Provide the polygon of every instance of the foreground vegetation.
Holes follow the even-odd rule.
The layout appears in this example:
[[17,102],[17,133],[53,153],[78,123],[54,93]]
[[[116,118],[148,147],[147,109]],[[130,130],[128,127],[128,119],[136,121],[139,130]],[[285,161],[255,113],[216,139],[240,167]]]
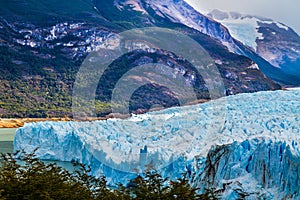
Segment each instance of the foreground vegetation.
[[41,199],[46,200],[93,200],[97,199],[101,200],[128,199],[146,200],[173,199],[217,199],[210,190],[207,194],[197,195],[197,188],[192,188],[185,176],[175,181],[171,181],[167,179],[163,179],[156,171],[149,171],[143,177],[139,176],[132,180],[126,187],[120,184],[117,189],[108,189],[105,177],[98,178],[88,175],[91,169],[79,164],[79,169],[71,173],[53,163],[46,164],[35,157],[33,152],[32,154],[24,154],[22,163],[14,158],[14,154],[1,154],[0,181],[0,200],[19,200],[17,199],[37,200]]

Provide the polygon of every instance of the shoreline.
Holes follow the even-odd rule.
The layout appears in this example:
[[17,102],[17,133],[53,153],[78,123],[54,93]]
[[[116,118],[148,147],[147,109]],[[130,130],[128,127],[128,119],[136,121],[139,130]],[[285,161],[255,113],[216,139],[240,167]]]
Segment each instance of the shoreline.
[[72,119],[68,118],[0,118],[0,128],[18,128],[23,127],[25,123],[39,122],[48,121],[54,121],[56,122],[61,121],[65,122],[68,121],[72,121]]
[[[131,114],[130,114],[111,113],[103,117],[92,117],[94,118],[88,117],[80,119],[75,119],[68,117],[60,117],[40,118],[1,118],[0,116],[0,129],[5,128],[18,128],[23,127],[25,123],[43,122],[47,121],[58,122],[62,122],[75,121],[80,122],[89,121],[106,120],[112,118],[126,119],[131,117]],[[157,107],[159,108],[151,108],[151,109],[147,111],[143,110],[138,110],[137,113],[131,113],[133,114],[137,114],[137,115],[160,110],[167,109],[165,108]],[[192,102],[188,102],[188,103],[184,105],[186,106],[205,103],[210,101],[211,100],[204,99],[200,99]],[[280,90],[287,91],[291,91],[300,90],[300,87],[284,87]]]
[[[130,114],[111,113],[103,117],[87,118],[83,118],[79,120],[76,120],[72,118],[66,117],[62,117],[42,118],[0,118],[0,128],[18,128],[23,127],[25,123],[41,122],[48,121],[58,122],[79,121],[89,121],[106,120],[111,118],[115,118],[124,119],[128,118],[132,115]],[[150,112],[162,110],[167,108],[163,108],[160,107],[156,108],[151,108],[151,109],[147,111],[143,110],[138,110],[137,113],[133,113],[136,114],[142,114]],[[203,99],[199,99],[199,100],[187,103],[186,106],[190,105],[201,104],[209,101],[210,100]]]
[[[104,117],[100,117],[88,118],[90,117],[79,119],[81,120],[71,118],[69,117],[61,117],[41,118],[0,118],[0,129],[5,128],[18,128],[23,127],[25,123],[43,122],[47,121],[58,122],[79,121],[79,122],[88,121],[106,120],[112,118],[116,118],[123,119],[130,118],[131,114],[110,113]],[[151,109],[147,111],[143,110],[138,110],[138,112],[132,114],[142,114],[150,112],[162,110],[167,108],[163,108],[159,107],[157,108],[151,108]],[[195,101],[187,103],[185,106],[205,103],[210,101],[211,100],[204,99],[200,99]],[[300,87],[295,88],[291,87],[284,87],[280,90],[292,91],[290,90],[300,90]]]

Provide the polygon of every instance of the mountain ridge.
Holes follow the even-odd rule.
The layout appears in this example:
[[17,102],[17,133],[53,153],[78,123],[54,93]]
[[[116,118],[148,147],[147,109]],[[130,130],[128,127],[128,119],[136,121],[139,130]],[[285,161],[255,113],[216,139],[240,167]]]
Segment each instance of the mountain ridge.
[[[175,23],[168,19],[163,18],[154,14],[154,10],[149,6],[147,15],[134,11],[129,7],[121,11],[113,5],[113,1],[103,0],[93,0],[95,7],[90,3],[88,8],[82,7],[82,1],[75,1],[70,5],[63,0],[62,5],[69,5],[65,7],[60,7],[53,0],[35,5],[33,0],[26,1],[14,1],[2,6],[0,10],[1,16],[0,42],[1,58],[1,80],[2,100],[0,112],[2,117],[58,117],[71,116],[71,97],[72,85],[81,63],[89,52],[97,50],[103,41],[126,29],[154,26],[169,28],[183,32],[193,38],[207,50],[215,61],[217,66],[221,73],[228,94],[234,94],[242,92],[253,92],[261,90],[272,90],[281,88],[278,84],[274,83],[257,69],[247,68],[254,64],[250,59],[229,52],[217,39],[199,32],[180,23]],[[119,78],[125,69],[130,69],[146,59],[140,59],[145,53],[133,52],[132,56],[139,60],[135,65],[133,60],[123,69],[120,61],[115,61],[116,73],[109,72],[111,77]],[[97,109],[101,116],[111,113],[109,103],[110,91],[98,94]],[[145,111],[156,102],[142,95],[142,100],[136,103],[133,112],[140,108]],[[148,62],[154,59],[167,65],[166,52],[156,51],[155,55],[146,56]],[[164,96],[158,96],[163,105],[168,107],[177,104],[174,95]],[[189,70],[188,63],[181,63],[180,59],[175,57],[173,69],[184,67],[188,76]],[[114,80],[104,82],[98,87],[98,92],[103,88],[113,89]],[[163,91],[166,89],[156,86],[150,86],[143,89],[143,93],[155,90]],[[207,92],[202,85],[199,89],[199,94],[202,98],[207,99]],[[33,11],[31,16],[27,17],[23,11],[27,9]],[[262,60],[263,65],[268,69],[268,63]],[[213,26],[221,26],[217,22]],[[47,12],[40,8],[47,8]],[[145,106],[141,102],[148,102]],[[123,56],[129,58],[129,54]],[[9,20],[13,18],[18,21]],[[253,57],[258,57],[253,53]],[[145,22],[149,22],[148,26]]]
[[214,10],[206,15],[218,21],[228,27],[230,31],[235,37],[245,44],[249,46],[258,54],[269,62],[274,66],[279,68],[286,73],[294,75],[299,76],[300,50],[300,36],[291,28],[279,22],[275,21],[271,19],[265,18],[258,16],[242,14],[235,12],[225,12],[217,10]]

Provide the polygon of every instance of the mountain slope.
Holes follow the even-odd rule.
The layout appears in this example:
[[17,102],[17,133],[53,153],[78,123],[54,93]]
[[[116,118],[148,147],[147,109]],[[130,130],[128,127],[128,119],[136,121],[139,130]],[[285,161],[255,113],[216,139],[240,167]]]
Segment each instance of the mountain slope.
[[261,17],[248,15],[244,15],[234,12],[223,12],[218,10],[214,10],[207,14],[207,15],[212,18],[225,25],[229,29],[231,34],[237,39],[249,46],[262,57],[271,63],[272,65],[282,69],[282,70],[288,74],[299,76],[300,67],[300,36],[291,28],[279,22],[268,19]]
[[[173,0],[157,1],[141,0],[137,1],[125,0],[114,0],[114,5],[116,5],[119,11],[119,17],[125,19],[128,12],[134,12],[143,17],[141,18],[133,18],[135,23],[139,21],[139,24],[148,24],[146,25],[154,24],[158,26],[162,24],[166,25],[166,23],[170,22],[183,24],[191,28],[195,29],[220,41],[232,52],[249,57],[252,60],[259,65],[261,71],[270,78],[284,85],[300,85],[300,76],[277,68],[272,65],[263,58],[259,56],[250,48],[246,46],[231,36],[227,28],[218,22],[215,21],[198,12],[183,0]],[[101,10],[103,3],[99,3],[98,9]],[[98,1],[95,0],[96,6]]]
[[178,0],[180,1],[168,0],[162,1],[156,0],[152,1],[148,0],[140,0],[136,1],[128,0],[114,0],[114,3],[119,10],[123,12],[129,10],[138,12],[148,19],[149,24],[159,25],[161,21],[165,23],[169,21],[173,23],[182,24],[189,27],[197,30],[204,34],[209,35],[219,40],[233,52],[241,52],[237,46],[234,43],[233,39],[230,35],[227,29],[222,25],[206,17],[200,13],[195,10],[184,1]]
[[[258,69],[252,66],[256,65],[248,58],[231,53],[219,41],[196,30],[186,26],[179,21],[169,19],[156,13],[153,3],[149,5],[144,1],[131,1],[137,2],[147,10],[141,11],[129,5],[121,7],[116,1],[104,0],[96,0],[92,2],[85,0],[78,0],[71,3],[66,0],[60,1],[52,0],[35,4],[35,0],[17,0],[6,3],[2,2],[0,10],[0,48],[1,54],[0,58],[1,102],[0,117],[34,117],[71,116],[71,94],[76,75],[82,62],[89,53],[98,49],[104,41],[127,29],[148,26],[157,26],[169,28],[182,32],[196,40],[211,56],[219,70],[223,79],[227,94],[234,94],[244,92],[256,92],[254,91],[280,89],[280,86],[270,80]],[[192,68],[188,63],[183,61],[178,55],[173,58],[167,58],[168,53],[157,49],[155,53],[143,52],[133,52],[114,62],[106,74],[107,79],[99,85],[96,97],[96,107],[98,115],[103,116],[111,112],[110,104],[111,92],[120,77],[127,71],[141,64],[155,62],[167,65],[173,63],[171,67],[175,71],[180,68],[184,68],[186,80],[193,85],[198,92],[199,99],[209,99],[206,87],[200,77],[191,81]],[[132,108],[132,113],[140,109],[147,110],[156,103],[167,107],[178,105],[175,95],[171,93],[165,88],[155,85],[148,85],[137,92]],[[201,16],[203,20],[207,20],[207,30],[215,31],[221,28],[226,34],[226,30],[219,24]],[[155,98],[149,98],[154,91],[158,94]],[[30,15],[26,15],[28,10],[32,11]],[[125,65],[122,59],[127,60]],[[259,67],[263,69],[263,64]]]

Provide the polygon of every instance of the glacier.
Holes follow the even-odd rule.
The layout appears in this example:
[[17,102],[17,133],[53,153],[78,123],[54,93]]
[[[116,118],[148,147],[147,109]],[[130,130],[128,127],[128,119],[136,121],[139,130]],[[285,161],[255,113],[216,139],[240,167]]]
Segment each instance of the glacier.
[[205,165],[204,170],[197,173],[193,178],[194,186],[202,189],[207,188],[217,188],[218,191],[222,193],[222,199],[281,199],[300,199],[300,181],[299,177],[300,171],[300,165],[299,152],[297,153],[293,152],[294,145],[298,145],[297,142],[293,142],[291,147],[285,141],[277,142],[266,139],[259,138],[257,139],[246,140],[240,143],[235,141],[233,144],[220,146],[214,146],[208,154]]
[[175,23],[182,24],[192,29],[196,30],[213,38],[221,42],[223,46],[227,47],[227,50],[236,54],[245,56],[251,59],[259,66],[259,70],[265,74],[269,78],[281,84],[291,86],[298,86],[300,82],[300,78],[298,66],[300,61],[299,54],[299,42],[300,38],[297,33],[290,28],[283,24],[266,18],[241,14],[234,12],[226,12],[218,11],[208,13],[197,6],[194,9],[191,5],[194,3],[183,0],[166,0],[162,1],[158,0],[114,0],[114,6],[121,11],[126,10],[128,7],[130,11],[138,12],[145,16],[149,15],[149,22],[156,21],[156,17]]
[[[206,15],[221,23],[228,28],[229,31],[232,36],[251,48],[256,52],[257,50],[257,45],[256,41],[259,40],[263,40],[264,38],[263,34],[259,32],[259,22],[268,23],[272,23],[273,21],[269,19],[267,19],[260,17],[247,15],[243,15],[239,13],[235,12],[225,12],[214,9]],[[278,22],[275,23],[279,24]]]
[[277,21],[258,16],[241,14],[236,12],[225,12],[218,10],[213,10],[206,15],[212,18],[227,27],[231,35],[236,39],[240,41],[244,44],[250,47],[258,54],[266,60],[275,67],[283,69],[287,73],[292,75],[296,75],[300,69],[297,69],[300,57],[300,44],[299,46],[300,39],[299,35],[291,28]]
[[[248,94],[239,94],[210,101],[202,104],[171,108],[139,115],[133,115],[127,119],[112,119],[89,122],[46,122],[30,123],[17,130],[14,140],[14,150],[30,152],[37,148],[36,155],[40,159],[62,161],[77,161],[91,166],[93,175],[97,176],[106,175],[109,184],[114,185],[120,182],[126,184],[132,178],[150,168],[155,168],[165,177],[177,178],[182,176],[182,173],[187,172],[193,184],[216,188],[229,198],[234,199],[238,195],[237,191],[251,194],[248,198],[263,196],[268,199],[278,196],[283,197],[299,198],[300,152],[299,142],[300,124],[300,91],[295,90],[291,91],[271,91]],[[263,180],[261,175],[267,173],[268,173]],[[221,157],[216,152],[223,152]]]

